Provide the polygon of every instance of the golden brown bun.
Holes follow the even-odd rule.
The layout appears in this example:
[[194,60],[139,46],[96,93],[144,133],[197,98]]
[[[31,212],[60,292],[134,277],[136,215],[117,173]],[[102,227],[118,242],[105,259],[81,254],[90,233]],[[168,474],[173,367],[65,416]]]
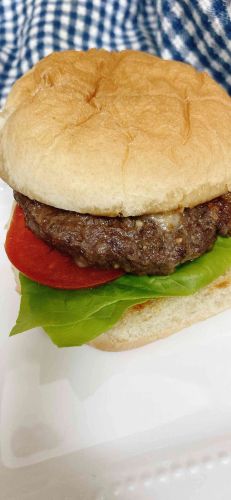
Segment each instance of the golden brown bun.
[[124,51],[116,53],[93,49],[87,52],[73,51],[52,54],[40,62],[14,85],[5,106],[0,152],[0,176],[16,190],[30,197],[54,206],[83,213],[126,216],[172,210],[180,207],[193,206],[218,196],[231,189],[231,102],[227,93],[205,73],[200,73],[188,65],[179,62],[165,61],[146,53],[135,51]]
[[231,270],[211,284],[191,296],[157,299],[131,308],[115,326],[106,333],[98,337],[89,344],[100,349],[110,351],[119,351],[138,347],[154,341],[163,338],[195,323],[217,314],[231,307]]

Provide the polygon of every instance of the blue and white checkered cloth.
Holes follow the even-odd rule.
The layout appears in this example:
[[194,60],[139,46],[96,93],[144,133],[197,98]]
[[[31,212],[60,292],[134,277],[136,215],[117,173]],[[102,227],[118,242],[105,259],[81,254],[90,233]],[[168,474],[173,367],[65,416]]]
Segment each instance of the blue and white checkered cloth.
[[103,47],[110,50],[120,50],[126,48],[138,49],[159,55],[166,59],[176,59],[189,62],[199,69],[206,70],[231,93],[231,0],[0,0],[0,103],[3,103],[14,81],[40,59],[51,52],[67,49],[86,49],[94,47]]

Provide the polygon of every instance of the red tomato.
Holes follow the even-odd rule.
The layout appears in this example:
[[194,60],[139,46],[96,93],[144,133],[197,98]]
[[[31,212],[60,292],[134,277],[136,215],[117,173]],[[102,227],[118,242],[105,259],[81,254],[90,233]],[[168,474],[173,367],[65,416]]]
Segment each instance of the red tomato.
[[26,276],[37,282],[54,288],[71,289],[87,288],[106,283],[119,277],[124,273],[120,270],[104,270],[93,268],[81,268],[76,265],[71,257],[63,254],[52,248],[43,241],[36,237],[31,230],[26,227],[23,210],[17,205],[15,209],[7,235],[5,244],[5,248],[8,258],[15,267]]

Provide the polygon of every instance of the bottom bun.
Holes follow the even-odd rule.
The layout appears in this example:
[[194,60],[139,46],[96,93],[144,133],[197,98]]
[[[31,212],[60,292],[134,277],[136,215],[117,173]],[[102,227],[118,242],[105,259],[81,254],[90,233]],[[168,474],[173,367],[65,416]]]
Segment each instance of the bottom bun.
[[[193,295],[182,297],[173,297],[151,300],[143,304],[137,305],[129,309],[115,326],[89,343],[92,347],[107,351],[121,351],[139,347],[152,342],[166,337],[181,330],[186,327],[215,315],[231,307],[231,268],[227,273],[216,280]],[[20,293],[19,271],[12,266],[15,274],[16,284],[16,289]]]
[[143,304],[137,305],[129,309],[118,323],[106,333],[101,335],[88,344],[102,350],[111,351],[121,351],[139,347],[177,332],[184,328],[217,314],[231,307],[231,270],[193,295],[182,297],[172,297],[152,300]]

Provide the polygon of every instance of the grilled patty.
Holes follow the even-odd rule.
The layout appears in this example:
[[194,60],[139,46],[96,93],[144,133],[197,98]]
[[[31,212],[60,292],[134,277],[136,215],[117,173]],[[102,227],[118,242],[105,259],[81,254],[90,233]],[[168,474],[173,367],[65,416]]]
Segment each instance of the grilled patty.
[[39,237],[55,248],[72,256],[79,266],[94,266],[104,268],[120,268],[128,272],[139,274],[153,274],[166,275],[172,273],[179,264],[196,258],[212,248],[218,234],[225,236],[231,235],[231,192],[227,194],[195,207],[169,213],[135,217],[109,217],[86,215],[55,208],[30,199],[15,191],[15,199],[24,211],[27,226]]

